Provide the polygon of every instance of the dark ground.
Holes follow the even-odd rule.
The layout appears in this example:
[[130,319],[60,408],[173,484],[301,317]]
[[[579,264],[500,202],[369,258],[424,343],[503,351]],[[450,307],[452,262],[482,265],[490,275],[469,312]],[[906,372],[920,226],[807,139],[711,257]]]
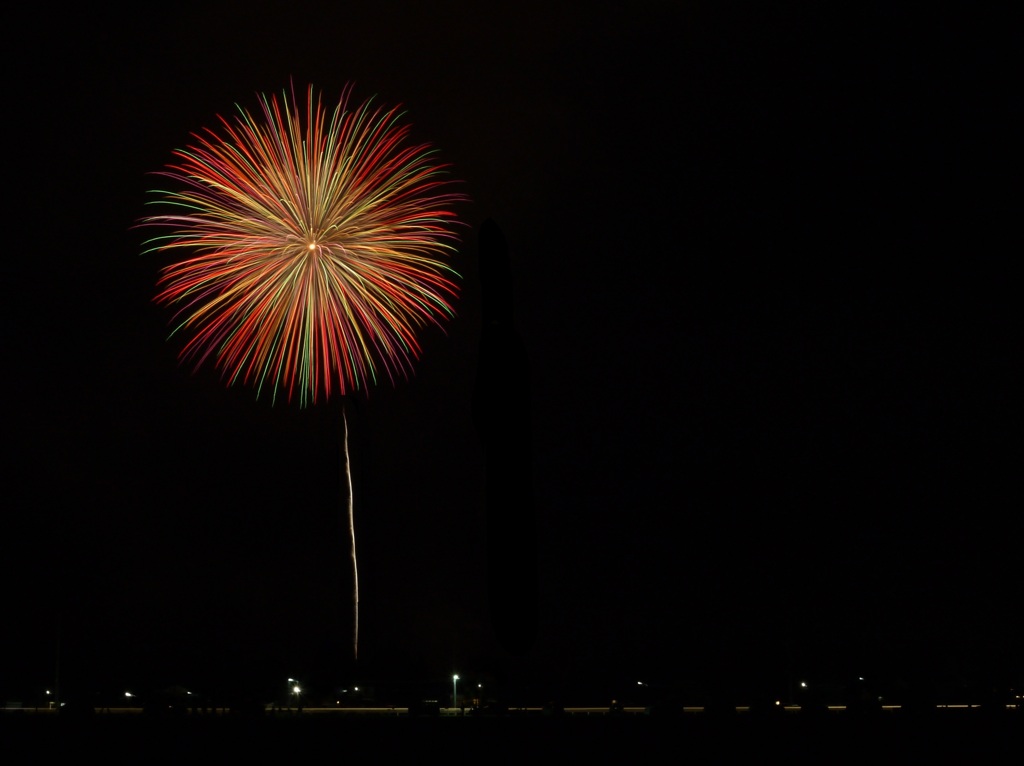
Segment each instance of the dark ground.
[[32,754],[32,762],[67,762],[69,758],[102,757],[104,763],[260,762],[295,763],[327,756],[342,761],[372,759],[377,763],[393,763],[395,759],[458,764],[524,763],[534,758],[545,763],[664,763],[667,759],[708,758],[722,763],[736,758],[783,759],[786,763],[889,762],[929,762],[938,757],[953,764],[1013,761],[1020,748],[1021,714],[996,714],[975,710],[952,710],[930,715],[903,715],[898,712],[862,715],[843,713],[715,716],[696,713],[658,717],[641,715],[549,716],[528,714],[462,719],[320,715],[248,718],[231,716],[185,717],[174,721],[143,716],[101,716],[79,721],[30,714],[2,716],[0,724],[4,752]]

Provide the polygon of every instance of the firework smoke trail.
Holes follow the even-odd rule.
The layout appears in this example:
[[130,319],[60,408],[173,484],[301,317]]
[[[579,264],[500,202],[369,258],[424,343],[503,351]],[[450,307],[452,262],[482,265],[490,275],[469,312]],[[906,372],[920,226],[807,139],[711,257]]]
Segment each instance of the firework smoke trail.
[[[350,108],[351,85],[330,111],[310,86],[304,110],[296,98],[259,96],[260,119],[240,107],[233,122],[220,116],[219,129],[193,134],[195,144],[175,152],[176,161],[161,173],[177,190],[157,190],[165,212],[143,218],[140,225],[161,227],[167,232],[147,240],[145,252],[178,256],[162,269],[156,302],[175,308],[173,336],[186,336],[180,357],[199,367],[212,362],[229,385],[243,383],[305,406],[336,394],[344,396],[385,379],[408,378],[421,351],[416,332],[451,318],[458,274],[444,262],[455,252],[457,218],[451,207],[462,200],[428,145],[407,145],[410,127],[400,124],[401,112],[374,106],[370,100]],[[346,420],[344,424],[344,464],[349,490],[349,526],[352,548],[356,626],[353,651],[357,653],[358,591]]]

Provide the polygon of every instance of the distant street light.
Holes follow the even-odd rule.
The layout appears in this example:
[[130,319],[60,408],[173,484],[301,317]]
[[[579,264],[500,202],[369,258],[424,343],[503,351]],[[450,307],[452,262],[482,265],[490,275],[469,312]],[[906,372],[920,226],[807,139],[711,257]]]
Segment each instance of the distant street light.
[[457,682],[459,679],[459,675],[454,673],[453,678],[453,708],[458,708],[457,691]]
[[297,679],[289,677],[286,681],[292,685],[289,693],[294,694],[296,707],[301,709],[299,704],[300,702],[301,687]]

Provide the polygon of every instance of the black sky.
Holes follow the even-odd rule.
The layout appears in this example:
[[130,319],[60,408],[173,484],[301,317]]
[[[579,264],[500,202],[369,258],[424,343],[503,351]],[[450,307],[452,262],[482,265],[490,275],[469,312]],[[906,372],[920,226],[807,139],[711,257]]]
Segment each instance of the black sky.
[[[6,30],[8,203],[5,346],[8,462],[3,522],[3,677],[9,694],[51,683],[58,633],[66,685],[214,684],[302,675],[328,686],[355,675],[445,677],[452,672],[507,674],[567,685],[581,678],[705,679],[722,673],[777,682],[794,674],[1021,682],[1019,362],[1019,177],[1020,91],[1010,26],[994,15],[914,10],[904,4],[738,3],[517,3],[496,7],[456,1],[433,3],[204,3],[129,14],[117,9],[32,10]],[[416,137],[434,144],[465,185],[462,298],[447,333],[427,333],[415,378],[354,402],[352,449],[360,559],[362,667],[347,663],[349,589],[341,511],[339,406],[299,410],[221,387],[214,372],[179,369],[165,314],[151,303],[158,263],[142,254],[139,219],[155,172],[198,130],[294,80],[335,96],[350,81],[357,95],[405,105]],[[482,330],[476,232],[486,217],[498,221],[511,247],[516,327],[527,348],[540,591],[537,643],[527,657],[509,657],[490,633],[485,592],[484,461],[470,411]]]

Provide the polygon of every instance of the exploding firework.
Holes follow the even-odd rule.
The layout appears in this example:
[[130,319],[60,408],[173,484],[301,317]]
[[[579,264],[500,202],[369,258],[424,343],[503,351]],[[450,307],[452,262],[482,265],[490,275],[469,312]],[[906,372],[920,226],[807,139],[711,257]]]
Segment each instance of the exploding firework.
[[[332,108],[326,108],[311,86],[304,107],[294,98],[260,95],[258,117],[241,107],[233,122],[221,116],[219,129],[193,134],[194,144],[175,153],[176,160],[159,174],[172,181],[172,190],[157,190],[160,213],[143,218],[141,225],[159,227],[164,231],[146,242],[146,252],[176,256],[162,269],[156,301],[174,308],[173,336],[184,336],[181,358],[199,367],[212,362],[229,384],[242,383],[304,405],[366,388],[371,383],[408,377],[421,350],[416,334],[428,325],[440,325],[451,316],[458,274],[445,263],[454,251],[458,221],[451,207],[462,200],[430,146],[412,144],[400,110],[375,106],[371,100],[350,107],[351,85]],[[358,655],[358,584],[346,420],[343,465],[348,483],[348,514],[354,585],[354,652]]]
[[461,200],[427,145],[407,145],[409,126],[400,124],[401,112],[374,106],[370,100],[350,109],[348,87],[329,115],[311,87],[304,111],[293,99],[260,96],[262,120],[241,108],[234,122],[220,117],[221,132],[194,133],[195,145],[175,153],[177,161],[161,174],[173,180],[178,190],[158,192],[168,212],[143,218],[143,224],[170,227],[170,232],[148,241],[149,251],[188,254],[163,269],[157,301],[176,308],[174,334],[188,334],[181,355],[199,367],[212,360],[229,383],[251,384],[305,404],[365,387],[367,383],[407,377],[421,351],[416,334],[425,324],[440,324],[452,314],[451,301],[457,294],[456,274],[445,262],[456,242],[453,204]]

